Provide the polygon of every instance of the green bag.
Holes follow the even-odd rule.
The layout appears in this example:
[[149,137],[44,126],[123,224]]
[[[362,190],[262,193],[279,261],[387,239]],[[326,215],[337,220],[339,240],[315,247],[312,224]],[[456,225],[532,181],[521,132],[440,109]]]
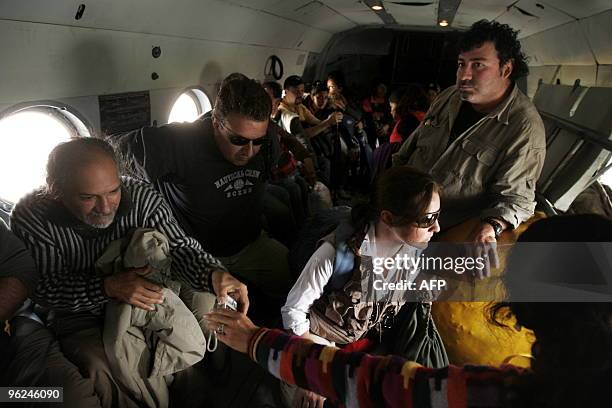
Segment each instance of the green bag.
[[383,339],[387,353],[401,356],[424,366],[434,368],[440,368],[449,365],[448,357],[443,342],[434,322],[431,312],[431,302],[410,302],[404,304],[394,319],[393,327],[385,331]]

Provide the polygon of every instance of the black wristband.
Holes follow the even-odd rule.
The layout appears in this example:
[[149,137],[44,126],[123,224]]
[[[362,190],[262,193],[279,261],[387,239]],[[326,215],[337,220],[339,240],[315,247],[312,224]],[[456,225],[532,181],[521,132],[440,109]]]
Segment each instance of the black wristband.
[[482,220],[482,221],[489,224],[493,227],[496,238],[500,236],[503,231],[503,227],[501,223],[492,217],[488,217]]

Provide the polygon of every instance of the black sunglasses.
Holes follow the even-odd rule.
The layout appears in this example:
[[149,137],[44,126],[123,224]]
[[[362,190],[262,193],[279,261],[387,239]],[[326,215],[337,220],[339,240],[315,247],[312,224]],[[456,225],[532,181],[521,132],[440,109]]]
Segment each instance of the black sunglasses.
[[225,125],[223,121],[217,119],[218,123],[228,132],[228,138],[231,144],[238,146],[245,146],[251,143],[255,146],[260,146],[267,142],[267,137],[265,135],[256,139],[249,139],[235,133]]
[[440,214],[440,210],[439,209],[438,211],[427,213],[422,216],[415,221],[418,227],[421,228],[428,228],[435,224],[435,223],[438,219]]

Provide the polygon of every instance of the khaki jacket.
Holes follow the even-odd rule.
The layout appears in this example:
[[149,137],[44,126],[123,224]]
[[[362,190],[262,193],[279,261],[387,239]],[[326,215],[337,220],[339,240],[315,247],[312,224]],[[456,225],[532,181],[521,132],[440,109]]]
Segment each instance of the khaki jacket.
[[533,214],[535,207],[535,187],[544,163],[546,147],[545,131],[543,123],[533,103],[515,85],[510,95],[494,110],[464,132],[447,148],[449,136],[462,102],[454,85],[440,94],[427,113],[425,119],[393,157],[393,165],[411,165],[423,171],[430,172],[443,187],[442,200],[441,227],[447,228],[473,217],[494,217],[502,219],[515,228]]
[[105,350],[113,374],[132,395],[148,407],[167,407],[169,403],[167,376],[194,365],[203,358],[206,348],[206,340],[196,318],[179,297],[180,283],[171,280],[171,263],[168,240],[163,234],[154,230],[140,228],[135,230],[131,237],[113,241],[96,263],[96,268],[99,274],[105,276],[129,268],[142,267],[150,264],[152,270],[145,278],[163,285],[164,303],[155,306],[156,311],[147,311],[116,300],[111,300],[106,306],[106,311],[103,337]]

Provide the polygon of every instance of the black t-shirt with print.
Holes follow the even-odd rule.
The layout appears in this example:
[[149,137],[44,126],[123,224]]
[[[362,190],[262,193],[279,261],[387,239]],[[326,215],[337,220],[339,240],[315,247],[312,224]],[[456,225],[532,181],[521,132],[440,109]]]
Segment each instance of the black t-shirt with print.
[[216,144],[211,120],[209,116],[191,123],[171,124],[157,128],[147,127],[123,137],[120,144],[123,151],[128,151],[144,171],[146,176],[162,193],[171,207],[176,218],[188,234],[196,238],[208,252],[215,256],[233,256],[258,237],[261,231],[263,197],[266,172],[265,147],[244,166],[235,166],[223,157]]

